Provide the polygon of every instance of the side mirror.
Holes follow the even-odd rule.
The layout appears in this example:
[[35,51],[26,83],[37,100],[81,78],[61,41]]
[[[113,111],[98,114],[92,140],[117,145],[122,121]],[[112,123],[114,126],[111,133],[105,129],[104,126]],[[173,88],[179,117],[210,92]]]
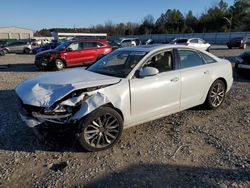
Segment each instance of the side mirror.
[[69,47],[69,48],[66,49],[67,52],[69,52],[73,51],[73,49]]
[[154,76],[158,74],[159,72],[159,70],[153,67],[144,67],[143,69],[139,70],[138,74],[140,78],[149,77],[150,76]]

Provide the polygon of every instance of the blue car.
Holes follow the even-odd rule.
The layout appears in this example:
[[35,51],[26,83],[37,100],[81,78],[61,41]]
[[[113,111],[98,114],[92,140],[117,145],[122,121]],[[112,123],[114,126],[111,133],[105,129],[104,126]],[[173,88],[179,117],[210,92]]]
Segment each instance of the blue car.
[[56,42],[52,42],[54,43],[49,43],[44,45],[40,47],[37,47],[32,50],[33,54],[36,54],[40,52],[56,48],[59,44],[60,46],[60,43]]

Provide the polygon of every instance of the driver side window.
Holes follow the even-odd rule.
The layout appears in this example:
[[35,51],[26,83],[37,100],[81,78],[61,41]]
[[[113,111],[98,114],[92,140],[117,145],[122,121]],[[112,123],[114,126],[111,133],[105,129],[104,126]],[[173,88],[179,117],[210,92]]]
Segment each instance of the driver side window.
[[163,52],[153,56],[154,57],[150,58],[144,66],[145,67],[153,67],[159,70],[159,73],[166,72],[172,70],[173,70],[173,55],[172,51],[166,51],[164,52]]
[[73,43],[71,44],[70,44],[69,48],[70,48],[74,51],[79,50],[79,43]]

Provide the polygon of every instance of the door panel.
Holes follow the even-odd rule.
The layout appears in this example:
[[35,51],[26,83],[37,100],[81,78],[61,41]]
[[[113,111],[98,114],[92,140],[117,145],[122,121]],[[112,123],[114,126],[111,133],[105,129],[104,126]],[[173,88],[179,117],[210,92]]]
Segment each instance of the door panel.
[[152,77],[141,78],[135,78],[130,80],[131,96],[131,116],[137,121],[142,121],[145,119],[151,119],[162,114],[168,114],[173,113],[178,111],[180,107],[180,91],[181,87],[180,76],[180,72],[177,70],[174,71],[164,72]]
[[181,109],[185,109],[198,105],[202,103],[204,98],[207,94],[207,88],[209,88],[209,84],[211,83],[211,68],[208,68],[210,67],[206,65],[202,65],[200,66],[194,67],[181,70],[181,80],[182,84],[181,91]]
[[202,103],[207,91],[208,86],[210,83],[212,79],[211,74],[211,69],[204,61],[197,51],[193,50],[182,49],[178,49],[178,51],[180,62],[181,84],[182,82],[181,91],[181,110],[185,109],[198,105]]
[[81,50],[81,52],[82,62],[85,63],[91,62],[95,62],[96,60],[97,54],[98,52],[96,48],[87,48],[83,50]]
[[71,49],[72,51],[65,52],[65,54],[64,54],[67,61],[67,63],[69,66],[72,65],[80,64],[81,62],[81,49],[79,45],[79,43],[75,42],[71,44],[67,47],[67,49]]
[[66,61],[67,59],[67,63],[70,67],[70,65],[80,64],[81,62],[81,52],[80,50],[76,50],[74,51],[66,52],[65,55]]
[[24,45],[23,44],[19,44],[18,46],[17,44],[15,51],[18,53],[22,53],[24,49]]

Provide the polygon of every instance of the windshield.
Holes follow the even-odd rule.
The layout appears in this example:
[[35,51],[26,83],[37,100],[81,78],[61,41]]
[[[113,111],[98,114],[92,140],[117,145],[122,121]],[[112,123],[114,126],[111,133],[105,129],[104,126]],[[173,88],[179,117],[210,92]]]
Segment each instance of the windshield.
[[61,51],[66,49],[70,43],[71,42],[64,42],[62,43],[58,46],[54,49],[60,51]]
[[131,71],[146,54],[146,52],[131,51],[127,51],[119,50],[121,51],[116,51],[104,57],[88,68],[87,70],[93,72],[106,75],[111,76],[122,78],[126,78]]

